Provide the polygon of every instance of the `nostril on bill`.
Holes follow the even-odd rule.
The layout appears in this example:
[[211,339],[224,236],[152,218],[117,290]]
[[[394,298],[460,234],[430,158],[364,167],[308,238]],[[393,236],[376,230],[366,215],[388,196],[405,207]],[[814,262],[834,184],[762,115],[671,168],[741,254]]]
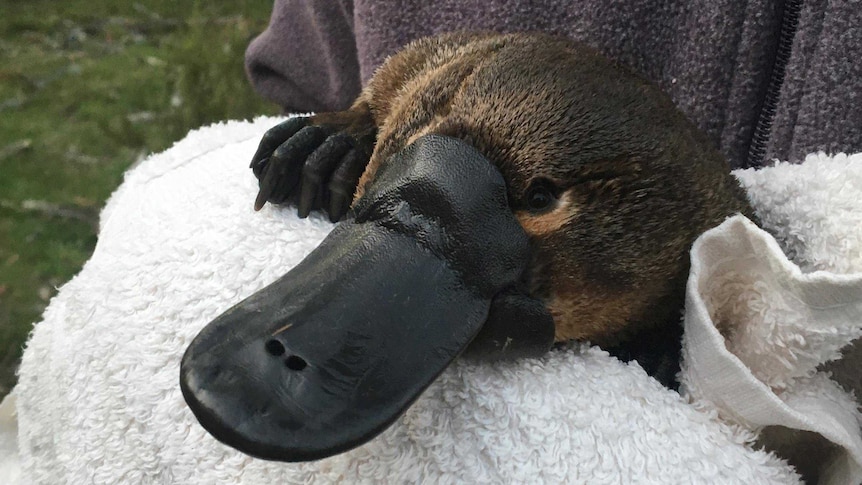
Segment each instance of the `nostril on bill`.
[[[279,340],[271,339],[266,342],[265,346],[267,353],[274,357],[280,357],[285,354],[286,350],[283,344]],[[303,358],[297,355],[288,355],[284,362],[286,367],[291,370],[300,371],[306,368],[308,364]]]
[[296,355],[289,355],[285,361],[285,365],[290,369],[296,371],[301,371],[307,366],[307,362],[302,358]]
[[265,343],[266,351],[271,355],[277,357],[281,356],[285,353],[285,349],[282,343],[274,339],[270,339]]

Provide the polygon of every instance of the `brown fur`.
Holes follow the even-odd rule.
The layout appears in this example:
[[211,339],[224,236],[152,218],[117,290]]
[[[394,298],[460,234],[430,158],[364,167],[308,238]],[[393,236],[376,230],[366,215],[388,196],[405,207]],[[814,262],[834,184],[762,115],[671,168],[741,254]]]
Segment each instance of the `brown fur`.
[[[354,196],[361,197],[364,187],[390,156],[420,136],[431,133],[458,137],[472,144],[499,168],[507,182],[511,208],[532,240],[535,250],[528,281],[532,294],[545,300],[555,320],[557,340],[580,339],[610,346],[645,329],[678,321],[687,271],[689,246],[700,233],[737,211],[752,215],[745,197],[721,156],[660,90],[624,66],[614,63],[586,46],[555,37],[533,34],[479,34],[454,34],[417,41],[386,61],[348,112],[319,115],[312,122],[338,122],[352,127],[347,131],[360,132],[372,121],[377,130],[376,145]],[[540,213],[530,210],[525,199],[530,183],[539,179],[551,180],[561,191],[555,205]]]

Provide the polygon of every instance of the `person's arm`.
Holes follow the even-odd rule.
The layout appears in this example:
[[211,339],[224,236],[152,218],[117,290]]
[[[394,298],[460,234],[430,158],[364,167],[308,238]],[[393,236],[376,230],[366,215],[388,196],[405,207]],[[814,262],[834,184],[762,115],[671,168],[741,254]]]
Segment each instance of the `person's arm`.
[[276,0],[268,28],[251,43],[246,53],[246,69],[252,85],[262,96],[281,105],[288,112],[337,111],[346,109],[359,94],[361,87],[358,61],[353,30],[353,6],[350,0],[311,2],[300,0]]

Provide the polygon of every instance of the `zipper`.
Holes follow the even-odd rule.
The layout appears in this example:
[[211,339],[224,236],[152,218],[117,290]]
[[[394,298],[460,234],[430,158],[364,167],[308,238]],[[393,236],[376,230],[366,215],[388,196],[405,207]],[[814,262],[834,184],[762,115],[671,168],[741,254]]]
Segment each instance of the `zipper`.
[[798,26],[799,16],[803,0],[786,0],[783,5],[780,29],[775,57],[767,88],[749,147],[747,159],[742,168],[762,167],[777,107],[781,89],[784,81],[787,65],[791,54],[793,42]]

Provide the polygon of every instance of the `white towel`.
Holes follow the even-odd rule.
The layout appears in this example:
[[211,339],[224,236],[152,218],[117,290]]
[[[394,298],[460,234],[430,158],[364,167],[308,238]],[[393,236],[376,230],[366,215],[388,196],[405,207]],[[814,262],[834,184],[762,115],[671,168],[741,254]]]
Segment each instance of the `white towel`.
[[[823,154],[810,156],[800,165],[780,164],[756,171],[749,170],[736,173],[754,203],[763,226],[783,240],[784,252],[774,238],[740,215],[703,234],[694,244],[686,297],[683,373],[683,392],[700,408],[713,409],[724,419],[761,433],[761,441],[772,449],[779,450],[811,481],[826,484],[862,484],[862,417],[851,391],[859,392],[860,356],[851,354],[855,376],[838,375],[851,393],[846,392],[818,367],[841,356],[841,351],[862,334],[862,155],[827,157]],[[787,259],[786,250],[800,266]]]
[[[253,459],[215,441],[200,427],[184,403],[178,388],[179,361],[185,348],[200,329],[228,307],[279,277],[311,251],[332,227],[320,217],[298,220],[293,209],[268,207],[257,213],[251,210],[257,183],[246,166],[262,132],[279,120],[263,118],[252,123],[230,122],[195,131],[168,151],[151,157],[129,173],[102,213],[100,240],[91,259],[51,302],[27,345],[16,390],[19,464],[26,483],[416,483],[797,483],[795,471],[773,453],[754,450],[751,442],[759,428],[731,419],[708,398],[708,389],[687,383],[693,394],[685,398],[660,386],[635,364],[623,364],[596,348],[576,345],[535,360],[490,364],[454,363],[393,426],[371,442],[349,452],[316,462],[289,465]],[[810,252],[805,230],[795,253],[819,262],[845,258],[828,251],[827,243]],[[851,169],[836,165],[840,178],[862,179],[858,161]],[[773,190],[768,180],[743,179],[750,191]],[[790,221],[806,220],[805,206],[786,210]],[[830,227],[818,225],[816,238],[827,238]],[[860,234],[844,252],[859,251]],[[860,200],[861,191],[846,194],[846,198]],[[0,428],[0,443],[12,441]],[[816,191],[833,192],[826,182]],[[846,230],[839,220],[836,231]]]

